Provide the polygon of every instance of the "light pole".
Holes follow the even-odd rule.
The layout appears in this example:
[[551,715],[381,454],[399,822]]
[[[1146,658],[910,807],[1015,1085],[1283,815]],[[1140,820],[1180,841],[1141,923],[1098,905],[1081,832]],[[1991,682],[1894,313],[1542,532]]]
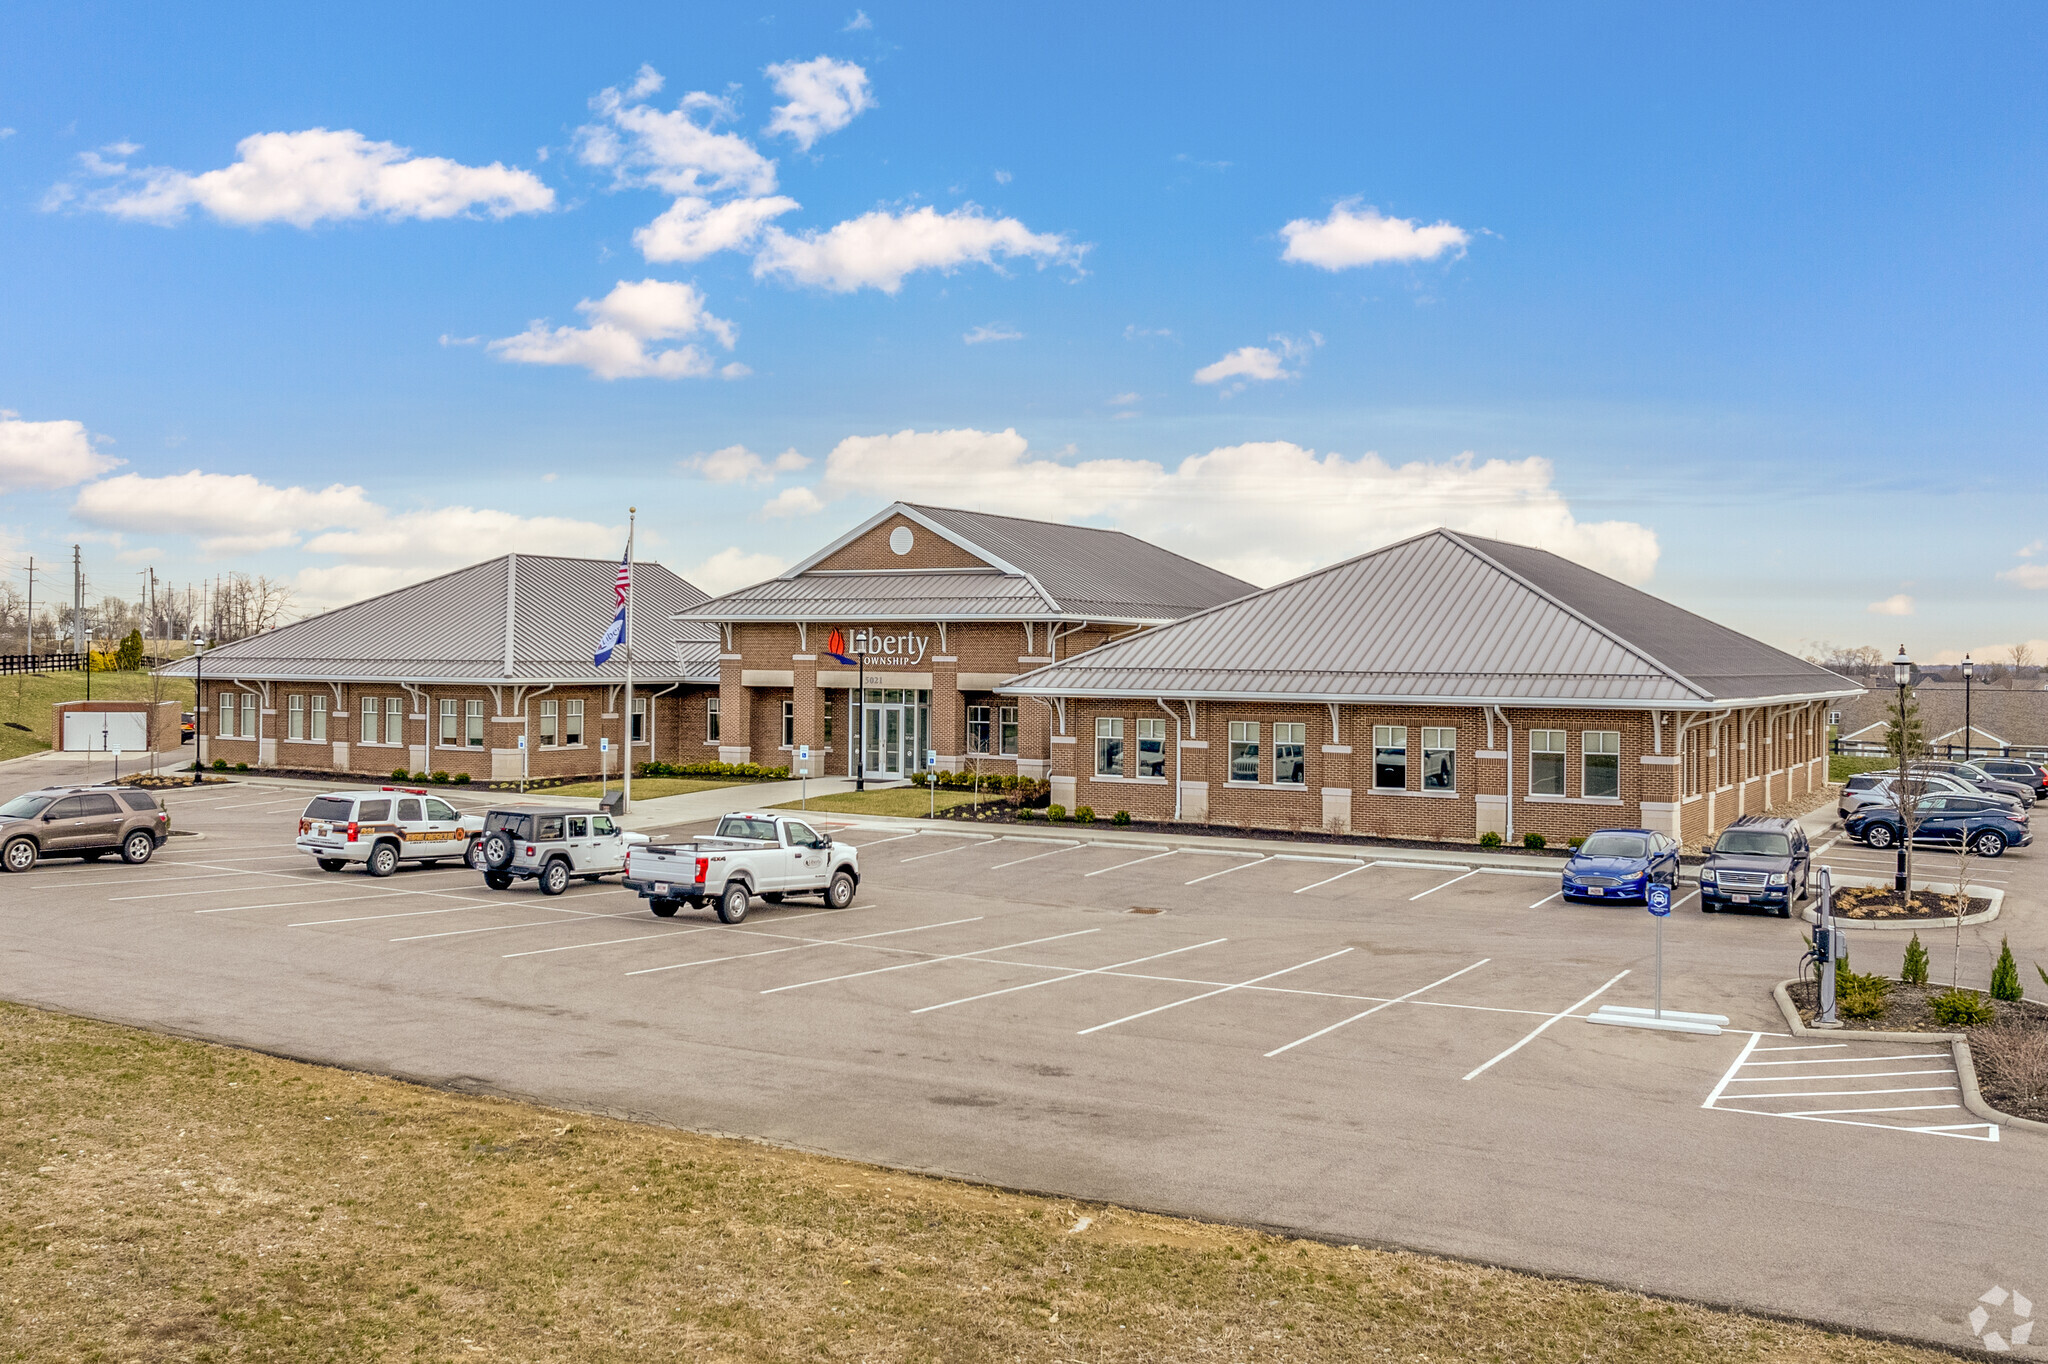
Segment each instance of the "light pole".
[[92,652],[92,631],[88,628],[82,631],[82,641],[84,653],[85,681],[85,700],[91,702]]
[[1896,855],[1895,890],[1903,904],[1908,893],[1907,843],[1911,836],[1911,813],[1914,796],[1910,779],[1907,734],[1906,692],[1911,681],[1913,666],[1902,645],[1893,662],[1897,702],[1895,729],[1899,752],[1899,784],[1901,820],[1900,837]]
[[1965,685],[1965,725],[1964,730],[1965,752],[1965,763],[1969,762],[1973,755],[1972,750],[1973,736],[1971,724],[1971,689],[1974,666],[1967,653],[1960,667]]
[[196,630],[191,639],[195,663],[195,702],[194,719],[195,767],[203,770],[205,764],[204,743],[206,732],[203,716],[203,653],[207,642]]

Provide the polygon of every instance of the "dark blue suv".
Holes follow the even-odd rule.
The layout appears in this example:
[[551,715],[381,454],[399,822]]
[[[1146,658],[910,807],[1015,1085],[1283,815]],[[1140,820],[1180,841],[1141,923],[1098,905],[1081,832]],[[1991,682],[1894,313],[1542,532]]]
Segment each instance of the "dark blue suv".
[[[1914,803],[1912,814],[1914,844],[1965,845],[1984,858],[2001,856],[2008,847],[2025,847],[2032,841],[2027,813],[1987,798],[1948,794],[1924,796]],[[1846,835],[1878,849],[1894,847],[1904,835],[1898,810],[1888,807],[1869,807],[1849,817],[1844,824]]]
[[1669,836],[1647,829],[1614,829],[1594,831],[1573,853],[1562,872],[1562,897],[1568,901],[1584,899],[1645,899],[1649,884],[1658,883],[1675,888],[1679,877],[1679,845]]

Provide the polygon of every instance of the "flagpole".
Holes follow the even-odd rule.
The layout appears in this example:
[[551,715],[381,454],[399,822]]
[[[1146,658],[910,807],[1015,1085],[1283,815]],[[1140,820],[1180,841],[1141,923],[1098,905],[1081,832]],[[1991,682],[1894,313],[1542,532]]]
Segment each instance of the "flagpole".
[[621,815],[630,810],[633,760],[634,677],[633,672],[633,630],[634,610],[632,574],[634,534],[638,508],[629,507],[629,533],[626,550],[627,581],[626,586],[626,627],[623,640],[625,655],[625,710],[623,718],[625,745],[622,780]]

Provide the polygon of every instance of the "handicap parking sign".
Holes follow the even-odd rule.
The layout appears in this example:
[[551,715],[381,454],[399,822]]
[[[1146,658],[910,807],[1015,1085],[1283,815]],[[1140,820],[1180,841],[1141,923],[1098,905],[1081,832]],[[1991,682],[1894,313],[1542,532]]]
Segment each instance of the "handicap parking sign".
[[1669,916],[1671,909],[1671,891],[1668,886],[1661,884],[1652,884],[1648,889],[1646,896],[1647,908],[1651,914],[1660,917]]

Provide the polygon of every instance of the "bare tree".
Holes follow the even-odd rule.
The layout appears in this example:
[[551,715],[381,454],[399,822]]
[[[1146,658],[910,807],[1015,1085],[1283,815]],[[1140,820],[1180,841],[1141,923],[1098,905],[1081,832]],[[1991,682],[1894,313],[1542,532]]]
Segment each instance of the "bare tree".
[[2030,644],[2022,642],[2011,646],[2008,652],[2009,661],[2015,672],[2033,667],[2036,661],[2035,655]]
[[1960,988],[1960,953],[1962,921],[1968,907],[1968,882],[1976,857],[1973,846],[1966,837],[1958,846],[1955,857],[1954,872],[1956,890],[1954,896],[1954,944],[1951,979],[1952,989]]
[[1891,802],[1898,816],[1906,877],[1906,893],[1910,895],[1912,880],[1912,864],[1919,800],[1928,793],[1925,773],[1915,765],[1925,757],[1925,737],[1913,688],[1902,689],[1886,708],[1887,723],[1886,738],[1887,749],[1897,762],[1897,771],[1891,782]]

